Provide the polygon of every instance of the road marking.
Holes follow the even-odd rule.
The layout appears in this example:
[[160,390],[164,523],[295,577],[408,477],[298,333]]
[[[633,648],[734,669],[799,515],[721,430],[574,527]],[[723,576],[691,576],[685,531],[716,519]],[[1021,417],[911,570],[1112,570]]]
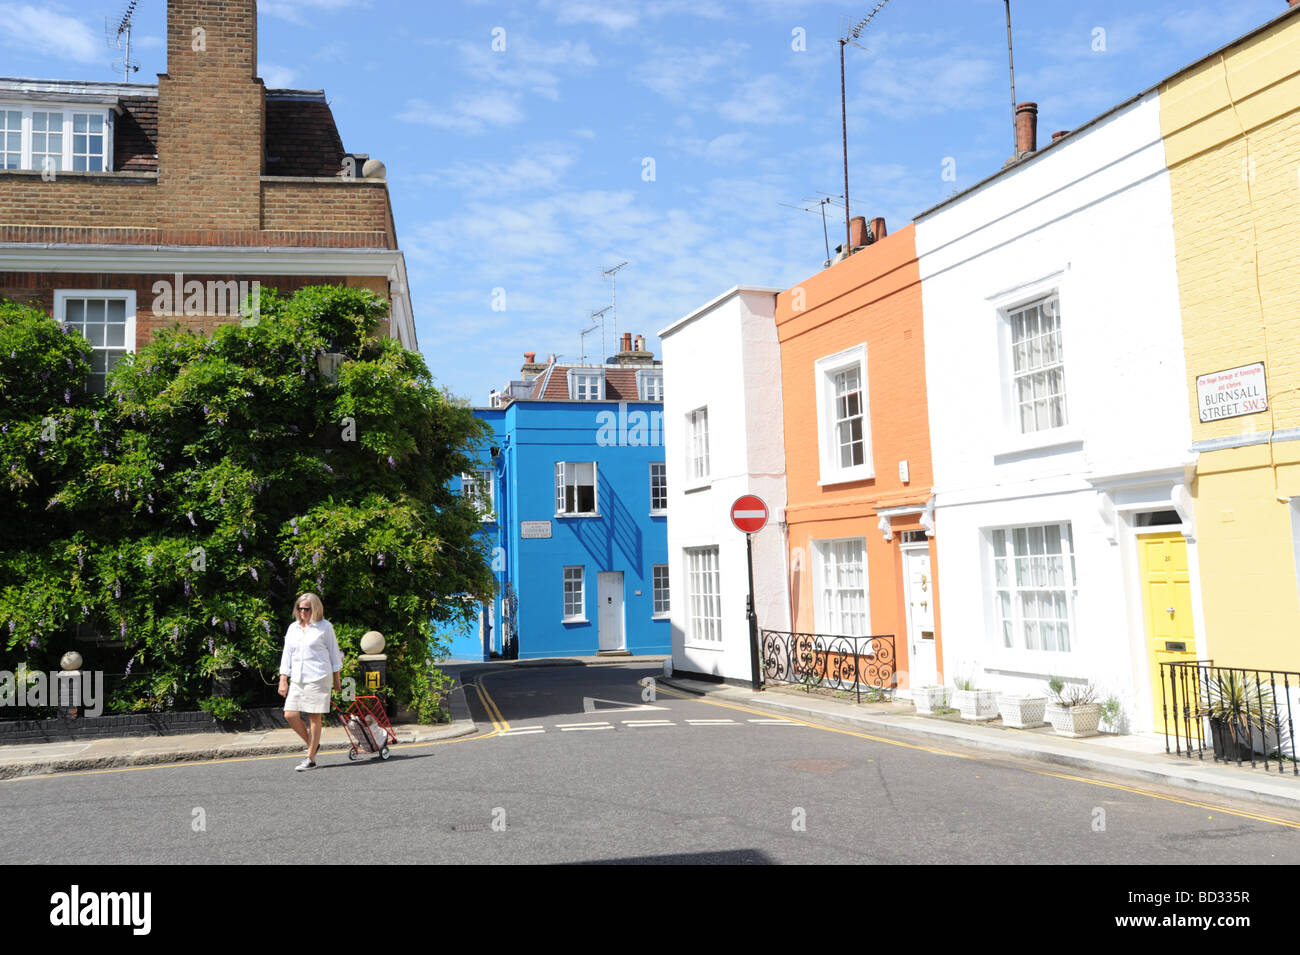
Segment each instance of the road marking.
[[484,682],[487,675],[480,675],[474,684],[491,718],[495,729],[499,732],[507,732],[511,727],[486,689]]
[[527,727],[515,727],[501,734],[502,736],[519,735],[527,735],[545,732],[545,728],[541,726],[529,726]]
[[561,732],[608,730],[614,729],[613,725],[606,723],[587,723],[583,724],[567,724],[569,725],[557,724]]
[[742,724],[730,719],[686,719],[685,721],[688,725],[697,726],[727,725],[736,726],[741,726]]
[[758,719],[760,718],[751,718],[746,721],[752,724],[781,725],[785,725],[796,726],[800,724],[790,720],[778,718]]
[[[645,711],[662,711],[668,709],[667,707],[648,704],[630,703],[600,698],[584,697],[584,712],[591,714],[602,714],[612,712]],[[596,703],[609,704],[605,706],[597,707]]]
[[[1300,829],[1300,823],[1280,818],[1214,804],[1189,801],[1155,792],[1089,778],[1018,766],[1033,773],[1101,787],[1121,790],[1150,798],[1227,814],[1295,829]],[[817,724],[795,719],[790,719],[785,722],[818,730],[865,739],[890,745],[989,764],[995,761],[980,757],[912,744],[839,728]],[[660,683],[656,691],[678,698],[749,713],[761,714],[763,712],[737,704],[707,700],[693,694],[687,694],[667,687]]]
[[668,726],[673,726],[677,725],[675,722],[666,720],[622,720],[623,724],[630,727],[645,727]]

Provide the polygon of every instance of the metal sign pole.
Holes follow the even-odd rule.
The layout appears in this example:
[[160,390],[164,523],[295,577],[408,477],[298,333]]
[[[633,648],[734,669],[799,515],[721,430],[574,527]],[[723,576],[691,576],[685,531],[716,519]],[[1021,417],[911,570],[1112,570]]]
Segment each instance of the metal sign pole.
[[752,547],[752,534],[747,533],[746,538],[749,588],[747,604],[747,617],[748,621],[751,663],[751,682],[752,690],[756,692],[762,690],[760,679],[758,643],[758,632],[754,598]]

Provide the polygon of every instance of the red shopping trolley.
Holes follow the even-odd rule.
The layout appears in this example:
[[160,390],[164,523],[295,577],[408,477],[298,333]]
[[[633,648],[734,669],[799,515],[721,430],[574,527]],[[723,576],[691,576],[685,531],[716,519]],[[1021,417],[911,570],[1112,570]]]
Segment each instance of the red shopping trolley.
[[360,696],[345,708],[334,708],[348,736],[350,745],[348,756],[350,760],[356,760],[362,752],[378,755],[382,761],[390,757],[390,744],[397,741],[383,706],[376,696]]

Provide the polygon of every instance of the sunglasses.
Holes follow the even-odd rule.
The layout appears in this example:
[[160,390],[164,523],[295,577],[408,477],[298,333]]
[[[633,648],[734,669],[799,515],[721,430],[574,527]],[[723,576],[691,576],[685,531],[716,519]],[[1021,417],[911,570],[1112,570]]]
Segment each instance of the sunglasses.
[[299,611],[305,611],[309,612],[313,609],[309,606],[300,606],[296,608]]

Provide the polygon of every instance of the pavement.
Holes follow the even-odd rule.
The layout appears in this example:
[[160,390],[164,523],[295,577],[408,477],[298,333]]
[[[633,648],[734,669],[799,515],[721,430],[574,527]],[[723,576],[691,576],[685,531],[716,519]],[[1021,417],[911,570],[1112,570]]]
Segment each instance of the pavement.
[[[1300,810],[1300,777],[1278,771],[1274,760],[1271,771],[1215,763],[1209,752],[1201,759],[1167,753],[1164,734],[1109,734],[1077,740],[1055,736],[1050,727],[1028,730],[967,722],[951,717],[917,716],[908,701],[881,704],[863,703],[814,694],[795,687],[771,687],[755,694],[748,686],[657,675],[658,684],[714,702],[747,707],[790,718],[807,720],[866,734],[879,733],[1000,753],[1011,757],[1197,792]],[[180,736],[129,737],[0,746],[0,779],[131,766],[302,753],[303,742],[289,729],[243,733],[205,733]],[[500,661],[448,661],[440,665],[457,680],[449,700],[452,722],[438,725],[398,724],[393,727],[399,743],[420,743],[468,736],[492,727],[475,725],[465,696],[464,684],[495,670],[562,666],[573,667],[634,664],[662,667],[663,656],[599,656]],[[349,748],[345,731],[327,716],[320,748],[321,753],[341,752]]]

